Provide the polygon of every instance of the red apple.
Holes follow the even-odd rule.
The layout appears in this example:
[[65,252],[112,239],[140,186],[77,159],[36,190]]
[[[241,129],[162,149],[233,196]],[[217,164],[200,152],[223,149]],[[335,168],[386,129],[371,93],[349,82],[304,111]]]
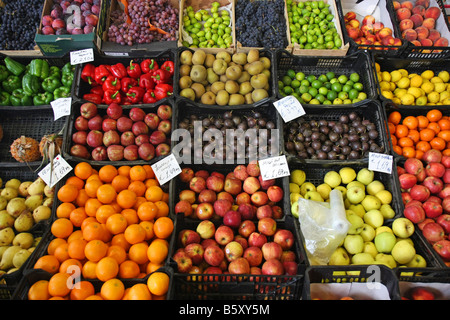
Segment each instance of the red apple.
[[218,244],[224,246],[230,242],[234,239],[234,231],[230,227],[225,225],[220,225],[216,230],[214,238]]
[[179,200],[184,200],[188,201],[191,205],[195,203],[196,201],[196,195],[194,191],[186,189],[187,190],[182,190],[179,194]]
[[247,172],[246,166],[244,165],[239,165],[237,166],[236,166],[233,172],[235,177],[243,181],[249,176]]
[[194,265],[199,265],[203,260],[204,249],[202,245],[199,243],[192,243],[187,245],[184,249],[186,254],[190,257]]
[[111,145],[115,145],[120,144],[121,138],[120,140],[120,136],[118,132],[114,130],[111,130],[104,132],[102,142],[103,140],[103,145],[107,147]]
[[404,205],[405,205],[411,201],[413,200],[410,195],[409,192],[402,192],[401,195],[402,200]]
[[212,218],[214,214],[214,209],[212,204],[208,202],[199,203],[195,211],[196,215],[197,218],[201,220],[208,220]]
[[254,218],[256,214],[256,210],[254,206],[250,204],[246,203],[242,203],[244,204],[240,204],[237,210],[240,213],[243,220],[249,220]]
[[133,121],[129,118],[127,116],[123,116],[118,119],[117,120],[116,124],[117,128],[118,131],[123,132],[127,131],[131,131],[133,123]]
[[411,296],[412,300],[435,300],[435,296],[431,290],[427,288],[421,287],[415,287],[411,289]]
[[429,223],[428,223],[423,227],[422,232],[423,236],[431,243],[432,243],[445,239],[445,232],[442,226],[435,222],[431,222]]
[[445,184],[450,183],[450,168],[446,168],[446,169],[442,178],[442,179]]
[[267,241],[267,237],[263,234],[259,232],[254,232],[249,236],[248,241],[249,246],[255,246],[261,248]]
[[232,228],[238,228],[242,221],[241,216],[239,212],[232,210],[228,210],[223,217],[223,223],[228,226]]
[[446,170],[444,165],[439,162],[431,162],[426,165],[425,170],[428,176],[432,176],[440,178],[443,176]]
[[130,109],[129,114],[130,119],[136,122],[139,121],[144,121],[146,114],[144,110],[138,107],[134,107]]
[[211,245],[204,249],[204,259],[209,265],[217,267],[221,264],[225,257],[224,251],[219,247],[215,245]]
[[259,181],[258,178],[251,176],[250,176],[243,180],[243,191],[251,195],[260,189],[261,186]]
[[120,145],[121,143],[124,147],[135,144],[135,137],[132,131],[124,131],[120,136]]
[[139,157],[143,160],[149,161],[150,160],[154,158],[156,153],[155,147],[150,143],[141,143],[143,144],[139,145],[138,150]]
[[450,196],[450,184],[444,184],[444,185],[443,189],[439,192],[437,196],[442,199],[447,198],[445,197]]
[[181,172],[178,176],[181,181],[187,183],[194,177],[194,173],[193,169],[189,168],[182,168]]
[[256,215],[257,219],[268,218],[273,218],[273,211],[271,206],[269,205],[265,205],[258,207],[256,211]]
[[111,103],[107,108],[106,112],[108,116],[112,119],[116,120],[120,118],[122,116],[123,112],[123,107],[116,103]]
[[424,202],[422,206],[425,212],[427,218],[435,218],[439,216],[443,213],[443,208],[441,204],[431,201],[428,200]]
[[139,159],[139,147],[136,145],[129,145],[124,148],[124,159],[128,161],[134,161]]
[[228,266],[228,270],[230,274],[249,274],[250,272],[250,265],[246,258],[240,257],[235,260],[231,261],[229,265]]
[[236,196],[238,194],[242,191],[242,181],[236,178],[226,178],[225,181],[224,186],[224,190],[232,195]]
[[235,204],[239,206],[241,204],[245,203],[250,204],[251,202],[251,198],[249,194],[245,192],[240,192],[236,197],[236,199]]
[[186,200],[181,200],[176,203],[174,210],[175,210],[175,214],[184,214],[185,217],[189,216],[192,214],[193,210],[192,205]]
[[102,127],[103,117],[98,114],[88,120],[88,126],[89,130],[102,130]]
[[435,242],[433,245],[434,250],[445,260],[450,260],[450,241],[448,240],[442,240]]
[[193,264],[192,260],[183,249],[176,251],[172,258],[177,264],[177,266],[178,272],[183,273],[188,273],[191,268]]
[[225,213],[231,210],[232,206],[232,204],[229,200],[223,199],[218,199],[213,203],[214,213],[221,217],[224,217]]
[[440,163],[442,158],[442,152],[436,149],[431,149],[429,150],[428,150],[423,154],[422,159],[424,161],[428,164],[434,162],[436,162]]
[[423,230],[423,227],[427,224],[431,222],[435,222],[435,220],[430,218],[426,218],[421,222],[417,224],[417,225],[420,230]]
[[85,145],[76,144],[72,146],[71,145],[70,152],[69,150],[71,156],[78,157],[85,159],[89,159],[91,156],[88,150]]
[[426,217],[425,211],[421,205],[412,205],[405,208],[403,213],[405,217],[412,221],[413,223],[417,224],[423,221]]
[[416,175],[421,171],[424,169],[423,162],[416,158],[409,158],[405,160],[404,167],[406,171],[407,172],[411,174]]
[[445,214],[445,213],[436,218],[436,222],[441,225],[447,234],[449,234],[450,232],[450,214]]
[[[214,266],[208,266],[203,272],[203,274],[222,274],[223,272],[221,268]],[[203,279],[210,281],[220,281],[221,277],[222,276],[210,276]]]
[[447,168],[450,168],[450,156],[444,155],[442,155],[441,163]]
[[197,177],[201,177],[206,180],[210,175],[208,171],[206,170],[199,170],[195,172],[194,176]]
[[160,122],[160,119],[157,114],[153,113],[147,113],[144,118],[143,120],[150,130],[155,130],[157,129]]
[[265,190],[267,190],[270,186],[275,185],[276,181],[275,179],[263,180],[261,175],[259,175],[258,178],[259,181],[262,189]]
[[257,191],[251,195],[251,202],[256,206],[262,206],[268,203],[269,200],[266,192],[262,191]]
[[89,129],[88,124],[88,119],[80,115],[75,119],[74,126],[76,130],[81,131],[86,131]]
[[282,263],[277,259],[271,259],[264,262],[261,268],[262,270],[262,274],[265,275],[280,275],[284,274],[284,268]]
[[214,238],[215,230],[216,232],[216,227],[212,221],[208,220],[203,220],[197,225],[196,230],[196,232],[200,235],[201,239],[205,239]]
[[204,178],[202,177],[193,177],[189,182],[189,188],[193,191],[197,193],[199,193],[206,188],[206,182]]
[[155,131],[154,131],[150,134],[149,141],[154,145],[158,145],[158,144],[166,142],[167,137],[165,133],[161,131],[157,130]]
[[430,194],[430,190],[425,186],[416,184],[410,190],[410,192],[412,199],[417,200],[423,202],[427,200],[429,198]]
[[269,241],[263,245],[261,249],[265,260],[276,259],[280,261],[283,250],[281,246],[277,243],[272,241]]
[[415,175],[408,173],[404,173],[399,176],[400,187],[405,190],[406,190],[412,187],[417,183],[417,179]]
[[217,200],[223,200],[223,199],[227,200],[231,203],[235,202],[234,201],[234,200],[233,196],[229,193],[225,191],[223,191],[217,194]]
[[178,242],[180,246],[185,247],[189,244],[192,243],[199,243],[201,242],[201,238],[199,234],[196,231],[188,229],[183,229],[179,232],[178,237]]
[[247,238],[246,238],[239,234],[237,234],[236,236],[235,234],[234,241],[235,241],[239,242],[243,248],[244,250],[248,247],[248,243]]
[[281,201],[283,198],[283,190],[281,187],[274,185],[272,186],[270,186],[267,190],[267,195],[269,199],[269,201],[276,202],[274,203]]
[[445,213],[450,213],[450,196],[446,196],[442,201],[442,206],[444,214]]
[[93,148],[100,146],[103,144],[103,134],[101,131],[97,130],[90,130],[87,135],[86,140],[87,145]]
[[431,176],[431,175],[427,177],[426,177],[422,183],[425,187],[427,187],[431,194],[437,194],[443,189],[444,185],[443,181],[439,178],[435,176]]
[[258,221],[257,228],[258,232],[259,232],[267,236],[272,236],[274,235],[276,231],[277,225],[275,220],[271,218],[263,218]]
[[277,243],[281,246],[283,250],[287,250],[291,249],[294,244],[295,240],[294,234],[289,230],[287,229],[278,229],[274,235],[274,237],[273,241]]
[[81,116],[82,116],[87,119],[90,119],[97,115],[98,113],[97,105],[91,102],[85,102],[80,106],[80,110]]
[[290,261],[296,261],[296,255],[294,251],[290,250],[284,250],[280,259],[281,262]]
[[164,105],[160,105],[157,110],[157,114],[161,120],[167,120],[171,118],[172,116],[172,109],[170,105],[162,104]]
[[92,159],[96,161],[105,161],[108,159],[107,150],[105,146],[99,146],[95,148],[94,148],[91,153]]
[[205,189],[201,191],[198,196],[198,202],[202,203],[203,202],[208,202],[213,204],[216,200],[216,194],[214,191],[207,189]]
[[251,161],[247,166],[246,170],[247,170],[248,175],[251,176],[258,177],[260,174],[260,169],[259,165],[257,161]]
[[249,263],[251,267],[255,267],[260,266],[263,260],[263,254],[261,248],[254,246],[250,246],[244,250],[243,256]]
[[156,156],[165,156],[170,154],[170,147],[169,145],[165,143],[161,143],[156,146],[155,151]]
[[85,131],[77,131],[72,134],[72,142],[74,142],[76,144],[86,145],[87,143],[87,137],[88,133]]
[[280,206],[276,205],[273,205],[272,208],[273,214],[273,218],[276,219],[281,219],[283,216],[283,210]]
[[210,175],[206,180],[206,187],[211,190],[218,193],[222,191],[224,186],[224,179],[214,175]]
[[236,241],[230,241],[230,242],[226,244],[224,249],[225,257],[227,261],[231,262],[241,257],[242,257],[243,253],[244,253],[244,249],[240,243]]
[[238,233],[242,236],[246,238],[247,238],[251,235],[250,234],[256,231],[256,227],[255,223],[251,220],[245,220],[243,221],[242,221],[238,229]]

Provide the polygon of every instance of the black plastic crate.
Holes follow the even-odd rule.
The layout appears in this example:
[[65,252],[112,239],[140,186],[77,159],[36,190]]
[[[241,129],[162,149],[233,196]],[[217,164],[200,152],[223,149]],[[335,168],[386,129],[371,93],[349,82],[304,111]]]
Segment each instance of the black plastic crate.
[[[269,82],[268,97],[261,100],[252,104],[234,105],[230,105],[224,106],[231,110],[250,107],[251,106],[255,107],[263,103],[268,100],[272,99],[276,97],[276,93],[275,64],[275,55],[273,54],[274,50],[264,49],[260,49],[259,52],[260,57],[266,57],[271,61],[270,70],[271,75],[268,81]],[[183,51],[188,50],[194,53],[194,50],[186,47],[180,47],[177,53],[177,58],[174,77],[174,94],[177,99],[184,100],[189,102],[193,101],[180,95],[181,90],[179,86],[180,74],[180,65],[181,67],[180,57]],[[200,108],[211,108],[222,107],[217,104],[212,104],[210,105],[201,103],[200,101],[194,101],[196,105]],[[234,54],[230,53],[230,57]]]
[[[27,166],[26,163],[17,161],[11,156],[10,149],[11,144],[18,138],[24,136],[36,139],[38,143],[39,143],[44,135],[57,133],[64,129],[65,117],[54,120],[53,109],[51,108],[32,108],[29,110],[24,110],[18,111],[13,109],[3,110],[0,124],[3,128],[3,138],[0,142],[0,166]],[[42,158],[38,160],[27,164],[33,166],[41,164]]]
[[[448,59],[410,58],[412,57],[404,58],[400,58],[394,57],[390,58],[378,56],[374,58],[374,63],[378,63],[380,68],[380,72],[386,71],[391,72],[395,70],[404,69],[410,74],[420,74],[427,70],[433,71],[436,77],[440,71],[448,71]],[[383,102],[388,101],[393,103],[392,99],[388,99],[381,94],[380,80],[376,70],[375,72],[376,84],[376,88],[379,99]],[[425,109],[440,107],[435,105],[406,105],[395,103],[399,107],[407,107],[408,109],[415,108],[424,110]],[[375,71],[375,66],[373,68]]]
[[[295,224],[292,218],[282,222],[277,222],[278,227],[290,230],[296,238],[293,246],[291,250],[295,252],[298,265],[297,274],[293,275],[280,275],[274,276],[257,274],[259,275],[243,274],[236,275],[226,274],[196,274],[182,273],[178,272],[175,261],[171,261],[174,266],[174,299],[181,300],[293,300],[300,300],[307,260],[303,245],[298,237]],[[188,221],[178,217],[177,222],[176,232],[186,229],[194,230],[199,222]],[[173,242],[169,251],[175,252],[177,243]]]
[[411,294],[413,289],[417,287],[425,288],[429,290],[433,293],[436,300],[448,300],[448,288],[450,281],[450,268],[421,268],[417,269],[411,268],[397,268],[395,272],[399,282],[399,292],[401,297],[408,300],[412,300]]
[[[328,72],[333,72],[337,75],[349,75],[353,73],[358,73],[360,77],[360,81],[363,85],[364,91],[367,95],[367,99],[376,99],[377,95],[375,87],[375,77],[373,74],[372,60],[369,52],[359,51],[349,55],[341,57],[325,56],[321,57],[313,56],[300,56],[294,55],[285,50],[279,50],[275,52],[275,94],[278,99],[283,97],[279,90],[278,82],[286,75],[288,70],[292,69],[296,72],[303,72],[306,76],[311,75],[319,76]],[[335,105],[312,105],[317,108],[324,107],[336,107],[349,106],[337,104]],[[352,106],[359,104],[349,104]]]
[[327,290],[325,297],[317,296],[314,295],[314,289],[311,289],[311,285],[318,286],[330,284],[341,285],[347,285],[353,283],[367,284],[367,295],[355,297],[349,296],[355,300],[373,300],[372,290],[376,290],[387,299],[394,300],[400,300],[398,281],[393,270],[385,266],[381,265],[361,266],[353,265],[351,266],[312,266],[307,269],[305,273],[305,282],[302,297],[303,300],[338,300],[348,296],[340,296],[331,292],[331,289]]
[[[271,101],[267,101],[261,104],[257,107],[248,106],[232,110],[227,106],[218,106],[207,108],[198,108],[196,103],[186,99],[177,101],[174,116],[175,121],[174,128],[185,130],[179,130],[180,135],[172,140],[172,150],[176,151],[174,154],[185,164],[197,164],[201,163],[210,164],[247,164],[251,161],[256,160],[255,155],[258,159],[261,159],[281,154],[283,142],[282,131],[282,120],[276,109]],[[199,122],[198,133],[193,124],[193,121],[203,121],[203,119],[220,118],[222,122],[226,121],[225,112],[232,117],[239,116],[242,122],[250,117],[259,116],[273,123],[274,127],[266,130],[268,131],[257,130],[265,128],[256,124],[253,128],[247,127],[254,130],[248,130],[244,128],[242,131],[237,130],[237,124],[231,127],[235,128],[236,142],[235,150],[225,138],[232,132],[227,132],[225,125],[218,127],[212,122],[206,129],[214,129],[210,131],[213,137],[216,133],[223,136],[223,151],[221,159],[216,155],[211,152],[198,154],[200,149],[205,150],[208,141],[198,141],[197,137],[199,133],[202,139],[205,129],[200,134],[200,129],[205,127]],[[190,157],[184,155],[182,151],[177,149],[182,147],[185,146],[184,138],[188,133],[191,140]],[[193,119],[188,127],[180,125],[184,119]],[[273,140],[265,139],[263,143],[258,140],[263,139],[263,135],[273,135]],[[252,151],[251,146],[255,146],[256,150]],[[248,139],[243,136],[248,132]],[[250,139],[256,136],[256,141]],[[177,144],[179,144],[178,148],[174,149]],[[264,145],[268,146],[266,151]],[[220,133],[215,129],[220,130]],[[210,146],[207,151],[212,147]]]
[[[344,162],[367,161],[369,157],[370,148],[363,152],[359,151],[359,157],[352,159],[346,156],[344,160],[339,158],[334,159],[330,158],[322,159],[315,154],[316,158],[307,152],[306,158],[300,157],[294,146],[293,150],[289,151],[288,142],[295,142],[290,135],[290,124],[297,123],[305,121],[309,123],[314,120],[318,122],[321,120],[327,120],[327,122],[332,122],[339,123],[341,115],[348,115],[354,111],[363,120],[367,119],[375,125],[379,136],[373,141],[382,149],[375,151],[380,153],[389,154],[393,153],[389,138],[385,117],[385,113],[379,101],[375,100],[369,100],[353,107],[348,105],[344,106],[340,105],[335,107],[332,106],[323,108],[317,108],[310,105],[304,106],[305,114],[301,117],[288,123],[283,123],[283,154],[285,154],[290,162],[307,163],[326,163],[329,161],[339,160]],[[298,132],[298,129],[295,129],[295,136]],[[351,120],[348,125],[351,126]]]
[[[392,36],[400,40],[401,44],[392,46],[388,46],[371,44],[359,44],[355,42],[355,40],[350,37],[345,26],[345,22],[344,18],[349,10],[344,10],[341,1],[336,1],[340,22],[344,30],[343,31],[345,42],[350,44],[348,54],[351,54],[360,50],[370,50],[373,54],[377,55],[381,55],[391,57],[396,57],[401,56],[408,45],[408,42],[403,39],[397,23],[394,23],[394,19],[392,10],[390,5],[387,4],[392,0],[383,0],[378,4],[379,10],[384,12],[383,19],[376,19],[385,25],[385,27],[389,26],[393,32]],[[362,23],[362,19],[358,22]]]
[[[154,59],[160,67],[165,61],[174,61],[175,70],[177,67],[177,59],[176,50],[168,49],[164,51],[150,52],[148,54],[135,56],[131,55],[126,57],[121,57],[105,55],[95,55],[95,60],[88,63],[98,66],[103,64],[108,65],[112,65],[118,63],[123,63],[126,67],[130,65],[131,61],[139,63],[146,59]],[[75,86],[73,90],[73,96],[76,100],[87,101],[83,98],[84,94],[90,93],[91,85],[80,78],[83,70],[86,64],[80,64],[75,75]],[[167,102],[167,100],[171,100],[172,95],[158,101],[157,103]],[[175,72],[170,83],[170,84],[174,85],[175,79]],[[143,107],[147,104],[133,104],[133,106]]]
[[[101,165],[112,164],[119,165],[126,164],[130,165],[137,164],[152,164],[160,160],[166,156],[162,155],[158,156],[156,154],[151,160],[147,161],[140,158],[133,160],[128,160],[124,159],[119,161],[112,161],[107,158],[106,160],[96,160],[92,159],[92,150],[95,149],[85,144],[85,146],[91,155],[88,160],[78,156],[73,156],[71,153],[71,149],[75,144],[72,140],[72,135],[76,132],[75,123],[76,119],[81,115],[80,108],[85,101],[80,100],[72,104],[72,111],[69,117],[67,117],[66,128],[66,134],[64,135],[64,139],[62,147],[62,153],[65,159],[71,159],[75,161],[86,161],[92,164]],[[160,105],[169,105],[172,109],[172,116],[170,120],[172,126],[171,131],[172,133],[175,123],[175,116],[174,118],[175,105],[172,99],[164,99],[152,105],[122,105],[123,113],[124,115],[128,115],[131,109],[136,107],[142,109],[146,114],[151,113],[155,113]],[[97,105],[98,113],[102,116],[106,116],[107,105]],[[166,143],[171,147],[171,133],[166,136]],[[154,130],[149,129],[148,135],[150,135]],[[122,134],[118,131],[119,136]]]

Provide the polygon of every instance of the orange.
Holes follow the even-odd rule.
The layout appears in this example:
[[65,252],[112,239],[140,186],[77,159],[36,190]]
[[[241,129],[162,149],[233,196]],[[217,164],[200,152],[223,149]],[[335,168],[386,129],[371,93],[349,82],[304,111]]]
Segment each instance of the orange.
[[88,222],[90,223],[86,224],[82,231],[83,232],[83,236],[86,241],[99,240],[103,239],[104,233],[103,228],[99,222]]
[[86,225],[87,225],[92,222],[98,222],[96,218],[94,217],[88,216],[83,222],[80,228],[80,229],[83,234],[83,231]]
[[70,258],[69,254],[68,253],[68,243],[65,243],[60,245],[55,249],[54,254],[54,255],[58,260],[61,263],[66,260]]
[[108,218],[109,217],[114,214],[117,213],[113,206],[109,204],[103,204],[98,208],[96,212],[96,216],[95,216],[98,221],[98,222],[102,223],[106,223],[106,222]]
[[438,121],[438,124],[441,130],[449,130],[450,128],[450,120],[447,118],[443,118]]
[[125,261],[127,257],[127,253],[124,248],[118,245],[112,245],[108,247],[108,248],[106,256],[114,258],[119,264],[120,264]]
[[117,198],[116,199],[117,203],[121,208],[125,209],[129,209],[133,207],[136,202],[137,198],[136,194],[132,191],[127,189],[124,189],[117,194]]
[[145,181],[147,176],[147,172],[146,171],[142,165],[135,165],[130,168],[129,176],[130,174],[130,180],[132,181],[136,180],[141,181]]
[[128,186],[128,190],[129,190],[133,191],[136,195],[138,197],[144,196],[145,195],[146,187],[144,182],[143,181],[135,180],[136,181],[132,181]]
[[47,280],[38,280],[30,286],[30,287],[27,294],[28,300],[47,300],[51,298],[51,297],[48,290],[49,281]]
[[78,207],[82,207],[85,206],[86,201],[91,198],[87,195],[87,193],[85,189],[81,189],[78,194],[77,199],[76,197],[75,203]]
[[61,263],[60,265],[59,272],[65,273],[72,274],[75,276],[79,276],[79,273],[82,269],[82,264],[79,259],[69,258]]
[[118,169],[112,165],[105,165],[100,168],[98,173],[99,175],[100,180],[104,182],[105,183],[111,183],[114,178],[114,177],[118,175]]
[[71,202],[75,201],[78,195],[79,190],[78,189],[75,185],[71,184],[65,184],[58,190],[57,194],[57,198],[62,202]]
[[410,129],[407,136],[408,137],[415,143],[417,143],[420,139],[420,134],[418,130],[414,129]]
[[420,160],[422,159],[424,152],[418,149],[416,149],[415,158],[419,159]]
[[119,233],[121,234],[113,235],[113,236],[111,240],[110,245],[117,245],[122,247],[126,251],[128,251],[131,245],[127,242],[125,238],[124,233]]
[[69,294],[71,289],[69,288],[71,287],[66,284],[71,283],[69,278],[71,278],[70,274],[58,272],[51,277],[48,284],[48,291],[51,296],[63,297]]
[[84,280],[77,282],[72,289],[70,293],[70,300],[84,300],[88,297],[95,294],[95,289],[92,283],[88,281]]
[[396,136],[395,135],[391,135],[390,137],[391,139],[392,145],[396,145],[398,144],[398,140]]
[[85,258],[85,247],[87,243],[88,242],[84,239],[80,238],[69,242],[68,245],[68,252],[70,257],[75,259],[82,260]]
[[430,141],[435,137],[435,131],[431,129],[427,128],[423,128],[419,133],[420,133],[420,140],[427,141],[429,142]]
[[150,262],[149,262],[146,267],[146,273],[149,274],[157,270],[163,266],[163,264],[158,264]]
[[430,122],[436,122],[440,120],[441,119],[443,115],[441,111],[437,109],[434,109],[427,112],[426,116]]
[[101,240],[92,240],[88,242],[87,243],[85,247],[85,255],[88,260],[96,262],[100,261],[102,258],[106,256],[108,249],[108,245],[104,242]]
[[47,252],[49,255],[53,255],[55,251],[55,250],[58,246],[62,244],[67,243],[67,240],[62,238],[55,238],[50,241],[48,246],[47,248]]
[[127,221],[123,215],[119,213],[115,213],[107,218],[106,223],[106,227],[110,233],[111,232],[114,235],[124,232],[127,226],[128,226],[128,222]]
[[416,145],[416,149],[421,151],[424,152],[425,152],[431,149],[431,147],[429,143],[430,142],[424,141],[419,141]]
[[76,229],[78,230],[74,230],[70,236],[66,239],[67,241],[67,243],[69,243],[75,240],[79,239],[83,239],[82,233],[81,229]]
[[139,206],[137,210],[137,214],[140,220],[143,221],[149,221],[155,219],[155,218],[158,214],[158,207],[152,202],[148,201],[143,203]]
[[402,155],[407,158],[411,158],[415,157],[416,153],[415,148],[411,146],[407,146],[402,148]]
[[89,198],[86,202],[84,208],[85,206],[85,211],[87,216],[91,217],[95,217],[97,209],[103,205],[98,199],[94,198]]
[[421,128],[426,128],[428,126],[429,122],[428,118],[427,117],[423,115],[419,115],[418,117],[417,115],[418,124],[418,128],[423,129]]
[[81,179],[86,180],[93,173],[93,169],[91,165],[89,163],[85,162],[79,162],[74,168],[74,172],[75,176]]
[[67,238],[73,231],[74,226],[70,220],[66,218],[58,218],[52,223],[51,228],[51,232],[55,237],[62,238]]
[[153,225],[154,225],[153,221],[141,221],[139,224],[143,227],[146,233],[145,241],[152,239],[154,236]]
[[113,202],[115,199],[117,195],[117,193],[112,185],[107,183],[102,185],[97,189],[97,193],[96,195],[98,200],[104,204],[108,204]]
[[97,196],[97,191],[100,186],[103,185],[103,182],[97,179],[94,179],[86,181],[84,189],[86,190],[86,194],[91,198],[93,198]]
[[61,202],[63,203],[59,204],[56,210],[56,216],[59,218],[69,218],[71,211],[75,209],[76,207],[73,203],[69,202]]
[[65,183],[68,184],[70,184],[75,186],[80,190],[84,187],[85,181],[80,178],[76,176],[72,176],[68,178],[67,179]]
[[44,255],[39,258],[35,263],[33,268],[36,269],[41,269],[48,272],[52,274],[54,274],[59,271],[60,264],[59,260],[53,255],[49,254],[48,255]]
[[118,273],[119,269],[119,265],[115,259],[111,257],[106,257],[101,258],[101,260],[97,262],[96,269],[96,274],[98,279],[105,282],[116,277]]
[[70,213],[69,219],[72,223],[74,227],[81,227],[81,225],[85,218],[87,218],[87,215],[84,207],[79,207],[75,209]]
[[162,201],[163,201],[167,203],[169,203],[170,195],[168,192],[164,192],[163,195],[161,202]]
[[138,283],[136,284],[135,284],[127,290],[127,292],[124,298],[124,300],[126,296],[126,300],[151,300],[152,296],[147,285],[144,283]]
[[125,287],[123,283],[120,279],[109,279],[101,286],[100,293],[101,297],[105,300],[121,300],[123,296],[125,291]]
[[406,125],[410,130],[412,129],[416,129],[418,126],[419,122],[417,118],[413,116],[408,116],[403,119],[402,124]]
[[398,146],[399,145],[394,145],[393,147],[393,151],[399,155],[402,155],[403,151],[402,153],[402,147]]
[[134,206],[133,205],[133,209],[137,210],[140,205],[145,202],[147,202],[147,201],[144,196],[138,196],[136,200],[136,202]]
[[148,260],[153,263],[160,264],[165,260],[168,254],[168,246],[165,242],[161,241],[156,241],[159,239],[155,239],[149,244],[147,252]]
[[168,203],[162,200],[158,201],[156,201],[155,204],[157,206],[158,210],[157,218],[170,215],[169,214],[169,207]]
[[155,202],[161,200],[163,196],[163,192],[164,193],[161,187],[159,186],[149,186],[146,191],[145,194],[145,198],[149,201]]
[[444,150],[446,147],[446,142],[443,138],[439,137],[434,137],[430,142],[430,146],[434,149],[436,149],[440,151]]
[[157,219],[156,219],[154,223],[153,229],[155,236],[161,239],[167,239],[171,235],[174,228],[174,225],[172,219],[168,217],[161,217]]
[[126,220],[128,225],[137,223],[139,222],[139,218],[135,209],[131,208],[129,209],[123,209],[121,212],[121,213]]
[[146,241],[141,241],[143,242],[136,243],[132,245],[131,246],[128,252],[129,259],[135,262],[139,265],[141,265],[149,261],[147,254],[147,251],[149,246]]
[[400,112],[396,111],[394,111],[390,113],[388,117],[388,122],[390,122],[396,125],[398,125],[399,124],[401,120],[401,116]]
[[144,228],[141,225],[137,224],[131,224],[129,225],[128,225],[124,232],[125,239],[132,245],[141,242],[145,240],[146,233]]
[[131,167],[127,165],[123,165],[118,168],[118,174],[126,177],[129,178],[129,174]]
[[146,179],[150,179],[155,178],[155,175],[153,170],[151,166],[147,164],[145,164],[141,167],[143,167],[146,173]]
[[157,271],[149,275],[147,282],[147,285],[150,291],[153,295],[161,296],[167,293],[169,288],[170,280],[169,276],[166,273]]
[[446,149],[442,151],[442,154],[446,156],[450,156],[450,148],[447,147]]
[[114,177],[111,183],[111,184],[117,192],[127,189],[130,183],[130,181],[128,177],[122,175],[118,175]]
[[439,137],[443,139],[447,142],[449,142],[450,140],[450,129],[443,129],[445,130],[441,130],[438,134],[438,138]]
[[103,300],[101,301],[105,300],[98,294],[93,294],[95,295],[92,295],[86,298],[85,300]]
[[396,125],[392,124],[394,123],[388,122],[388,130],[390,134],[395,134],[395,131]]
[[87,261],[83,264],[82,271],[82,276],[86,279],[96,279],[97,277],[96,272],[96,268],[97,262],[91,261]]
[[144,181],[144,182],[147,188],[150,186],[159,186],[159,182],[155,179],[151,178]]
[[432,129],[437,135],[440,132],[440,128],[437,122],[430,122],[427,128]]
[[408,127],[402,124],[398,124],[396,127],[396,129],[395,134],[397,138],[406,137],[408,135],[408,131],[409,131]]
[[414,144],[413,140],[411,138],[407,137],[402,137],[398,139],[398,145],[402,147],[412,147]]
[[140,270],[139,266],[135,261],[131,260],[124,260],[119,266],[119,275],[118,273],[119,278],[128,279],[133,278],[137,278],[140,272]]

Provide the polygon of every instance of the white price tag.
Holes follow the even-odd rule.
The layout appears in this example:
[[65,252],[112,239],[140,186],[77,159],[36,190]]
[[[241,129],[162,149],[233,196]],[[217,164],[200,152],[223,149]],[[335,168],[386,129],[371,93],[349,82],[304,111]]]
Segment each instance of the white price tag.
[[298,100],[293,96],[287,96],[275,102],[274,101],[274,105],[277,110],[282,117],[284,121],[284,122],[288,122],[299,117],[304,115],[306,113],[305,112],[302,106]]
[[60,98],[56,100],[55,100],[50,103],[53,109],[54,116],[54,120],[56,120],[64,116],[70,115],[71,110],[72,98],[70,97],[68,98]]
[[169,181],[181,173],[181,169],[176,159],[174,154],[172,154],[159,161],[151,166],[158,181],[162,185]]
[[285,155],[281,156],[273,157],[267,159],[259,160],[258,161],[260,168],[262,179],[264,181],[281,177],[290,176],[290,172],[286,157]]
[[53,160],[53,169],[50,163],[39,172],[38,174],[44,181],[49,187],[52,187],[68,173],[72,170],[72,168],[59,153]]
[[89,62],[94,61],[94,53],[92,48],[87,48],[89,49],[86,49],[75,51],[70,52],[70,61],[71,65],[75,65]]
[[378,153],[369,152],[369,158],[368,169],[374,171],[392,174],[393,156],[384,154]]

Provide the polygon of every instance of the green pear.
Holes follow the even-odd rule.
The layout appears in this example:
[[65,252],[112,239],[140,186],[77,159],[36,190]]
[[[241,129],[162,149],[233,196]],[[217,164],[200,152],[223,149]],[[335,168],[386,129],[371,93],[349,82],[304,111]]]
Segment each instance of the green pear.
[[10,200],[9,200],[8,204],[6,208],[7,211],[12,217],[17,218],[23,211],[27,209],[25,203],[25,199],[20,197],[16,197]]
[[412,245],[407,241],[398,241],[394,246],[391,252],[391,254],[398,264],[406,264],[410,262],[415,256],[416,255],[416,251],[413,245]]
[[350,259],[349,255],[346,250],[342,247],[338,247],[331,255],[328,264],[331,265],[349,265],[350,263]]
[[12,262],[15,268],[20,268],[27,260],[31,254],[31,253],[29,250],[25,249],[20,249],[14,256]]
[[6,210],[2,210],[1,212],[0,210],[0,230],[5,229],[3,228],[11,227],[14,225],[14,221],[15,219],[9,214],[8,214]]
[[297,169],[293,171],[292,171],[290,175],[290,182],[292,182],[300,186],[305,182],[306,176],[305,172],[303,170]]
[[42,178],[40,177],[39,177],[28,187],[28,191],[29,195],[36,195],[40,194],[40,195],[44,194],[44,191],[46,184]]
[[25,201],[26,208],[30,211],[32,211],[42,204],[43,200],[43,195],[39,194],[35,195],[29,196],[28,197]]
[[34,237],[31,233],[25,232],[21,232],[15,236],[13,240],[12,245],[17,246],[19,246],[24,249],[27,249],[33,246],[34,242]]
[[329,171],[325,174],[323,182],[326,183],[332,188],[334,188],[340,185],[342,180],[342,179],[338,172],[334,171]]
[[14,224],[14,228],[15,228],[17,232],[25,232],[31,229],[34,224],[34,220],[31,212],[27,210],[25,210],[17,217]]
[[52,212],[50,207],[44,205],[40,205],[34,210],[32,215],[35,223],[37,223],[44,220],[48,220],[51,216],[51,214]]
[[0,195],[0,210],[4,210],[6,208],[8,201],[6,198]]
[[21,250],[22,250],[22,248],[18,246],[11,246],[6,249],[2,256],[2,258],[0,262],[0,270],[8,270],[14,267],[13,260],[15,254]]
[[368,265],[373,264],[374,260],[374,257],[369,253],[364,252],[360,252],[352,256],[351,263],[357,265]]
[[11,244],[15,236],[15,233],[11,226],[1,230],[0,231],[0,246],[7,246]]

